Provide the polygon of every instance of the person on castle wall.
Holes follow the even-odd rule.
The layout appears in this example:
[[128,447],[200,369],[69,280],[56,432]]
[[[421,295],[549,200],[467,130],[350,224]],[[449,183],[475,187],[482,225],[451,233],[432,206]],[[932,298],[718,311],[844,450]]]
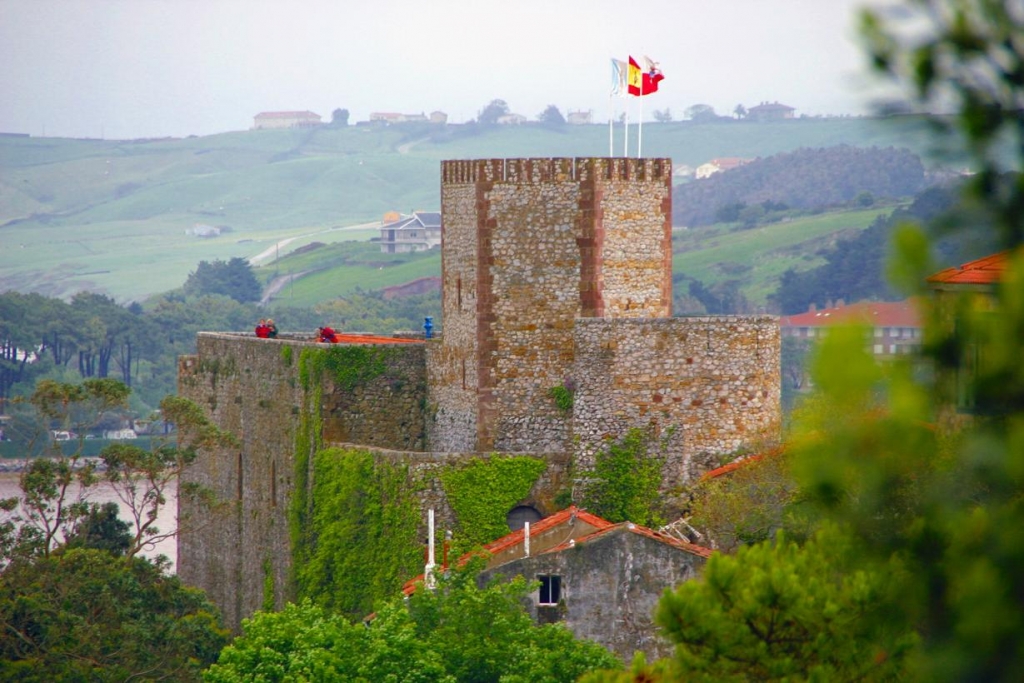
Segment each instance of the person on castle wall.
[[330,326],[324,326],[319,328],[318,329],[318,336],[317,341],[324,343],[337,343],[340,341],[335,331]]
[[255,333],[258,338],[268,338],[268,330],[267,325],[265,319],[260,319],[258,323],[255,328]]
[[266,321],[266,338],[277,338],[278,334],[278,330],[273,320],[268,318]]

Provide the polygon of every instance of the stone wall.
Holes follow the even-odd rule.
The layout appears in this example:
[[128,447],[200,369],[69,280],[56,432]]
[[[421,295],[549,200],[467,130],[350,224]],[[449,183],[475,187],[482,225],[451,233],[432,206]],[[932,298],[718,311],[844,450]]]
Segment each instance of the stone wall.
[[568,448],[571,431],[568,416],[559,411],[547,393],[562,382],[573,363],[573,326],[580,316],[645,317],[671,314],[670,229],[671,162],[666,159],[498,159],[475,161],[445,161],[442,166],[442,232],[444,336],[429,383],[436,414],[430,440],[433,447],[520,452],[563,450]]
[[[233,628],[262,605],[265,573],[270,572],[276,587],[285,587],[290,567],[287,509],[293,483],[295,431],[303,400],[296,367],[303,342],[283,340],[257,340],[239,335],[201,333],[197,340],[198,355],[179,359],[178,394],[197,403],[220,428],[230,432],[240,439],[240,448],[204,451],[184,475],[182,484],[196,483],[211,490],[219,503],[213,507],[191,501],[186,495],[179,495],[179,512],[200,521],[196,527],[188,525],[179,533],[177,573],[185,583],[203,588],[223,612],[226,623]],[[277,607],[283,606],[283,594],[278,590]]]
[[[179,512],[200,521],[197,527],[185,526],[179,535],[177,572],[186,583],[202,587],[222,610],[227,624],[234,629],[263,604],[265,578],[272,577],[277,608],[291,597],[287,591],[292,556],[288,527],[288,510],[294,489],[296,432],[305,406],[299,375],[300,356],[304,348],[338,348],[294,339],[258,340],[250,334],[199,333],[196,354],[179,359],[178,394],[197,403],[218,426],[240,439],[240,448],[205,451],[183,477],[183,484],[196,483],[212,491],[219,503],[213,507],[179,495]],[[356,440],[383,448],[422,449],[425,438],[424,409],[426,405],[424,344],[384,345],[385,372],[348,390],[335,387],[329,377],[323,382],[320,411],[324,441]]]
[[780,329],[774,316],[724,316],[718,317],[643,319],[581,319],[576,322],[574,341],[575,346],[573,427],[576,468],[582,474],[592,467],[597,452],[633,427],[649,428],[666,442],[663,489],[670,489],[708,469],[715,456],[776,441],[781,437],[781,410]]

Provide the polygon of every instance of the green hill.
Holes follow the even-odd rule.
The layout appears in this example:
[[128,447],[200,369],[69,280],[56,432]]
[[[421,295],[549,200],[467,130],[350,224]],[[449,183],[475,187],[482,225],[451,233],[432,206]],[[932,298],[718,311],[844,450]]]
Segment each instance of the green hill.
[[[600,125],[551,128],[536,124],[514,127],[409,125],[388,127],[366,126],[275,131],[249,131],[194,138],[129,141],[0,138],[0,290],[34,291],[63,298],[83,289],[106,293],[121,301],[136,300],[180,286],[201,259],[251,258],[270,249],[278,257],[313,241],[331,244],[372,237],[373,230],[350,231],[337,228],[376,223],[387,210],[439,209],[439,160],[461,158],[607,156],[608,127]],[[710,124],[674,123],[646,124],[643,131],[644,156],[672,157],[674,163],[695,166],[711,158],[725,156],[757,157],[800,148],[847,144],[861,146],[905,146],[925,155],[924,126],[914,119],[871,119],[863,118],[752,123],[736,121]],[[429,257],[390,267],[336,266],[345,270],[330,276],[332,265],[289,287],[298,300],[311,301],[343,292],[351,270],[363,271],[350,277],[366,290],[427,274]],[[220,236],[205,239],[187,233],[198,223],[221,228]],[[621,155],[622,133],[616,129],[616,153]],[[274,267],[272,258],[261,261],[263,269]]]

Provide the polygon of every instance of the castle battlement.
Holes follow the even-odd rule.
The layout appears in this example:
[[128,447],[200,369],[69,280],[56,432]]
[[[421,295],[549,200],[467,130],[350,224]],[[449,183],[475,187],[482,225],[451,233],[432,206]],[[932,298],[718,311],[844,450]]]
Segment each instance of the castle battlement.
[[672,168],[671,160],[666,158],[604,158],[596,157],[574,158],[563,157],[559,158],[522,158],[443,161],[441,172],[442,184],[472,184],[480,182],[495,183],[536,183],[573,181],[588,182],[593,180],[614,181],[646,180],[657,181],[671,178]]
[[[233,628],[264,603],[263,587],[272,581],[278,606],[286,601],[291,562],[288,510],[296,490],[314,480],[309,451],[326,444],[359,444],[425,472],[464,457],[495,453],[534,456],[548,465],[529,498],[518,502],[549,514],[555,493],[566,490],[568,471],[584,480],[598,452],[636,427],[663,437],[663,492],[699,475],[717,456],[777,440],[781,430],[780,331],[775,316],[672,317],[671,166],[670,159],[546,158],[442,161],[442,335],[419,343],[322,345],[338,375],[313,378],[298,362],[313,344],[299,339],[266,340],[244,335],[200,333],[197,355],[179,361],[179,393],[201,405],[218,425],[241,437],[241,448],[204,453],[183,479],[209,488],[236,506],[194,512],[211,520],[208,526],[179,538],[179,575],[210,592]],[[558,386],[575,392],[571,410],[558,406],[551,393]],[[424,489],[438,497],[423,502],[450,515],[437,482]]]

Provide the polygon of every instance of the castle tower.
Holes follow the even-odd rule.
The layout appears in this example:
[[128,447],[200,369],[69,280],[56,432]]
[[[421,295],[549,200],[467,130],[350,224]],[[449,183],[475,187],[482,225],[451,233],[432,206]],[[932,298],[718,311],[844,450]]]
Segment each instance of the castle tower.
[[429,433],[432,451],[560,452],[569,448],[572,417],[559,410],[549,393],[552,388],[573,381],[574,327],[576,318],[665,318],[671,316],[671,161],[667,159],[576,158],[445,161],[442,165],[443,337],[431,351],[430,380],[434,417]]

